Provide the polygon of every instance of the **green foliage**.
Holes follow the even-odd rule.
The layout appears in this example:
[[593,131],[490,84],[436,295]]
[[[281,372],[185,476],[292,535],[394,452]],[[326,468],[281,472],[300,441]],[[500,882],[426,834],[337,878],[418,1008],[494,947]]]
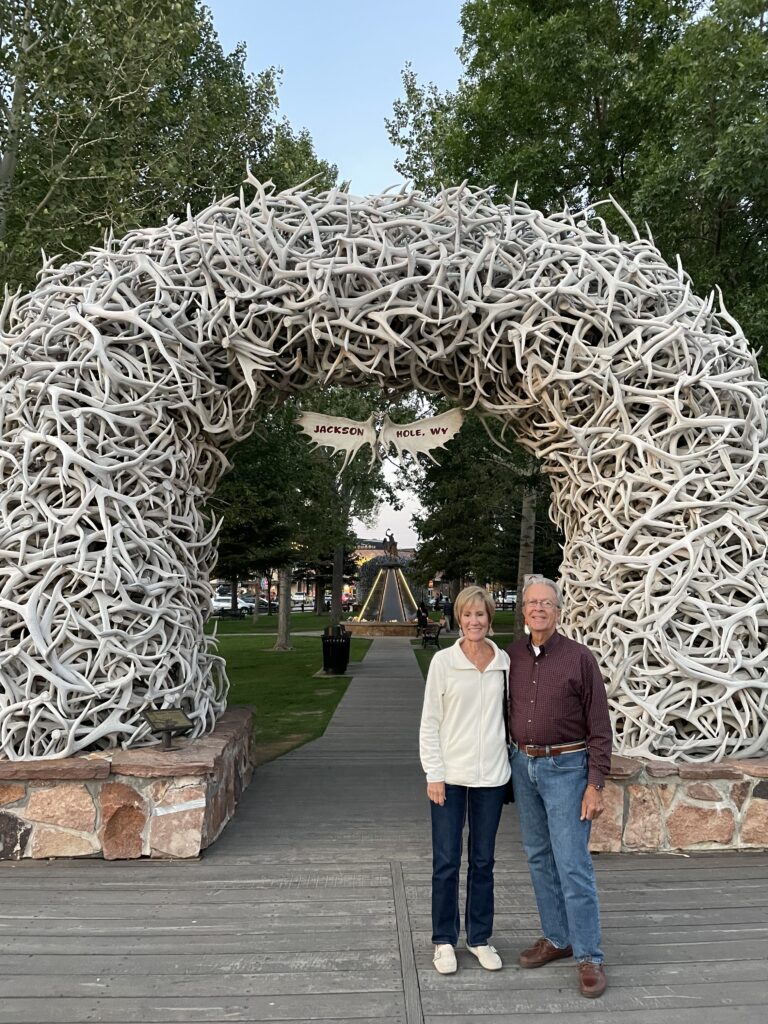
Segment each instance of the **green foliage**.
[[[524,487],[531,481],[539,492],[539,513],[537,517],[540,527],[535,556],[535,571],[555,572],[560,561],[558,538],[546,515],[549,489],[546,479],[538,475],[535,462],[514,444],[507,453],[493,441],[478,417],[468,414],[460,432],[439,454],[440,465],[426,467],[418,491],[424,514],[415,518],[421,540],[415,561],[415,570],[423,581],[441,570],[446,579],[472,579],[479,583],[496,582],[512,586],[516,583],[519,546],[519,520]],[[498,426],[491,422],[488,428],[499,436]]]
[[663,53],[701,6],[700,0],[624,0],[518,0],[467,0],[462,9],[463,43],[460,52],[466,70],[455,95],[419,86],[410,67],[404,71],[405,98],[394,105],[395,116],[389,124],[391,140],[405,148],[405,158],[396,166],[427,190],[468,178],[471,183],[496,186],[502,195],[518,190],[519,196],[537,207],[580,206],[610,190],[622,197],[623,184],[630,175],[640,140],[656,110],[645,81]]
[[738,318],[753,345],[768,348],[768,282],[765,271],[765,255],[768,244],[768,191],[766,187],[765,158],[768,151],[768,39],[765,4],[749,0],[717,0],[708,16],[689,26],[684,35],[668,48],[650,82],[659,111],[657,132],[648,131],[638,161],[637,183],[629,204],[632,214],[650,224],[657,244],[669,257],[678,251],[699,292],[721,286],[730,312]]
[[276,119],[278,72],[272,67],[255,76],[246,73],[244,47],[225,55],[212,26],[210,14],[199,0],[0,0],[0,270],[0,281],[30,286],[43,248],[51,255],[80,252],[100,240],[107,228],[120,234],[132,226],[161,224],[169,215],[184,216],[188,203],[195,212],[218,196],[238,190],[248,163],[261,179],[272,177],[280,188],[319,173],[323,185],[335,180],[336,170],[316,157],[309,136]]
[[295,425],[296,405],[289,401],[276,410],[261,407],[253,434],[231,452],[232,470],[223,479],[209,505],[212,512],[224,520],[218,543],[219,558],[216,574],[229,579],[240,579],[295,561],[308,563],[327,554],[347,537],[347,522],[338,516],[336,487],[332,465],[311,452]]
[[[391,140],[405,151],[397,168],[427,192],[462,181],[497,188],[500,199],[513,192],[536,208],[557,209],[564,203],[577,209],[614,196],[640,225],[647,221],[664,256],[673,263],[678,252],[699,293],[721,285],[727,305],[756,346],[768,347],[768,289],[764,268],[768,234],[768,203],[764,167],[768,143],[768,52],[765,4],[756,0],[512,0],[467,0],[462,9],[464,75],[455,93],[441,93],[432,86],[420,84],[410,66],[403,73],[404,92],[388,125]],[[620,234],[625,228],[616,213],[603,206],[600,211]]]

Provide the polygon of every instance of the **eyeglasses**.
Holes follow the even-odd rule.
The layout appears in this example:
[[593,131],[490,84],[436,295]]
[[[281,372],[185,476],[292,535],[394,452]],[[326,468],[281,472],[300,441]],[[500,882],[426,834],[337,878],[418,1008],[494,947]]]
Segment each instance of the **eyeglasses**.
[[529,599],[524,602],[524,606],[529,607],[539,607],[546,610],[553,610],[556,606],[556,602],[550,599]]

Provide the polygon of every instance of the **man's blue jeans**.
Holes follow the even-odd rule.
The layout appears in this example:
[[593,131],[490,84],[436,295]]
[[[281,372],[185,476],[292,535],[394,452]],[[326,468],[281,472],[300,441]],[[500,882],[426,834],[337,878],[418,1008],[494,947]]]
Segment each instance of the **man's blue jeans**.
[[591,822],[579,820],[582,800],[587,781],[587,755],[585,750],[547,757],[531,757],[513,748],[510,754],[516,803],[520,819],[523,842],[544,936],[559,949],[571,944],[575,960],[602,963],[604,958],[601,946],[599,909],[593,865],[588,846]]
[[502,810],[505,787],[468,787],[446,784],[446,800],[443,806],[430,802],[432,827],[433,864],[432,887],[432,943],[457,945],[460,928],[459,899],[459,877],[463,845],[464,822],[469,823],[467,887],[465,914],[465,929],[468,946],[486,945],[492,933],[494,910],[494,884],[493,875],[495,842]]

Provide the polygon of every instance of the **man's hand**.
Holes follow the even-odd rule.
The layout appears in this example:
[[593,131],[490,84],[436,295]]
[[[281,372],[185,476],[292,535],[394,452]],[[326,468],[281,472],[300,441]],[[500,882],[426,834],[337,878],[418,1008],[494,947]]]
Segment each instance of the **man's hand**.
[[445,782],[434,782],[432,783],[427,783],[427,794],[430,800],[435,803],[442,806],[445,802]]
[[597,789],[594,785],[591,784],[586,787],[582,800],[580,820],[594,820],[602,814],[604,808],[602,791]]

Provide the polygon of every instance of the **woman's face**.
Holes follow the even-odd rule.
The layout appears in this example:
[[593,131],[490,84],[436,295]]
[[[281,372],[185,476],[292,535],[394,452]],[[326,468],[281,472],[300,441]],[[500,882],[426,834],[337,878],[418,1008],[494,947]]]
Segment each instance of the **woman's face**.
[[490,621],[487,609],[484,603],[478,600],[470,603],[463,608],[459,620],[460,627],[464,636],[471,641],[478,641],[483,639],[488,633],[490,626]]

